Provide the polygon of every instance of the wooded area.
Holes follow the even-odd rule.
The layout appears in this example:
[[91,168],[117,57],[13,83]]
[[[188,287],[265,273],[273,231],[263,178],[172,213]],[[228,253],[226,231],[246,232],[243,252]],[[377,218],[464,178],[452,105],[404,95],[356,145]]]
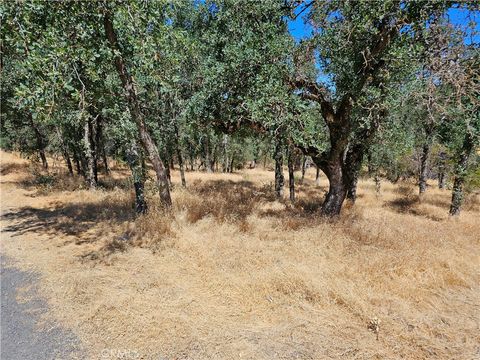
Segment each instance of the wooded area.
[[[346,198],[355,203],[358,176],[367,176],[396,182],[400,179],[417,178],[420,196],[425,192],[427,179],[438,178],[439,186],[452,188],[451,216],[459,214],[465,191],[479,186],[478,158],[479,130],[479,34],[475,19],[479,6],[478,2],[425,1],[417,2],[389,1],[261,1],[9,2],[2,4],[2,100],[1,147],[39,156],[46,170],[48,165],[45,153],[62,155],[70,173],[82,175],[90,188],[98,187],[98,170],[108,174],[109,158],[121,159],[130,166],[134,180],[138,212],[146,212],[144,189],[146,160],[154,168],[161,205],[171,207],[169,168],[177,165],[182,173],[182,185],[187,186],[186,170],[227,171],[273,159],[275,163],[275,191],[281,196],[284,183],[280,169],[286,164],[289,170],[290,200],[295,200],[293,171],[311,163],[327,176],[330,186],[320,211],[324,216],[338,215]],[[312,35],[296,42],[288,31],[288,22],[301,16],[312,29]],[[460,25],[449,22],[449,10],[453,7],[463,9],[466,20]]]
[[[2,288],[1,358],[144,359],[471,359],[478,358],[480,193],[480,1],[427,0],[134,0],[60,1],[10,0],[1,2],[0,204]],[[31,309],[43,301],[49,310]]]

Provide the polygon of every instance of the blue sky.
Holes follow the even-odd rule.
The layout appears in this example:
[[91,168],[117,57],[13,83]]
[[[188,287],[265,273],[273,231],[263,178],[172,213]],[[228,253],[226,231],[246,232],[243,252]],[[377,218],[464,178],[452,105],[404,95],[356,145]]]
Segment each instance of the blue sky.
[[[305,24],[303,19],[304,13],[297,18],[297,19],[293,21],[289,21],[288,26],[290,32],[294,38],[298,41],[302,39],[310,36],[312,32],[312,28],[309,24]],[[465,26],[469,22],[468,16],[469,12],[465,9],[460,9],[450,9],[448,13],[450,20],[453,24]],[[476,30],[480,33],[480,11],[475,13],[470,13],[473,15],[473,19],[477,22],[476,26]],[[476,42],[480,42],[480,34],[476,34],[474,41]],[[467,43],[471,40],[466,39]]]

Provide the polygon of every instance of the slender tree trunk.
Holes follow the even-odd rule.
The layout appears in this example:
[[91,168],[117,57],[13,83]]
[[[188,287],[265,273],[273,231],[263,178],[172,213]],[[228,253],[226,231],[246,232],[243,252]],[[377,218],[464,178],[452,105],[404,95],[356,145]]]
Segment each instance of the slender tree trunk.
[[69,155],[68,150],[61,132],[59,128],[55,127],[56,132],[61,146],[63,156],[65,160],[67,167],[70,176],[73,176],[73,169],[71,160]]
[[64,151],[63,154],[67,167],[68,171],[70,176],[73,176],[73,169],[71,160],[69,155],[67,151]]
[[131,142],[130,146],[126,151],[125,157],[132,173],[132,175],[135,193],[135,213],[143,214],[147,212],[147,204],[145,198],[144,183],[145,185],[145,173],[142,164],[141,156],[141,152],[136,143],[137,142]]
[[212,173],[213,171],[212,167],[211,166],[210,152],[209,135],[207,134],[205,138],[204,145],[204,156],[205,168],[207,173]]
[[277,138],[276,140],[274,157],[275,163],[275,189],[276,197],[281,199],[283,196],[284,186],[283,163],[283,146],[281,139]]
[[439,189],[443,189],[445,188],[446,176],[445,171],[446,173],[446,158],[447,156],[445,152],[441,152],[439,153],[438,172],[438,185]]
[[184,165],[183,158],[179,142],[179,131],[177,126],[175,122],[174,124],[176,137],[175,135],[175,142],[176,150],[179,166],[180,173],[182,186],[186,188],[186,182]]
[[193,153],[191,151],[190,154],[190,171],[194,171],[195,161],[195,157]]
[[109,175],[110,171],[109,170],[108,162],[105,149],[105,141],[103,131],[103,120],[102,116],[97,117],[96,128],[96,137],[95,144],[96,142],[96,147],[97,161],[100,156],[101,156],[103,164],[105,175]]
[[316,186],[320,186],[320,169],[317,165],[316,168],[316,173],[315,184]]
[[[91,119],[88,120],[90,150],[91,152],[93,168],[93,173],[95,184],[95,186],[98,182],[98,175],[97,158],[98,154],[97,150],[98,144],[95,140],[93,126]],[[96,117],[96,120],[98,120],[98,117]]]
[[110,169],[109,167],[107,155],[106,154],[105,145],[103,142],[102,151],[102,157],[104,168],[105,174],[108,175],[110,174]]
[[[171,167],[168,165],[166,166],[165,167],[165,171],[169,186],[172,186],[171,175]],[[166,164],[170,164],[170,159],[167,157],[169,155],[166,155],[166,157],[164,159]]]
[[217,146],[215,146],[212,152],[213,156],[211,160],[210,165],[211,172],[215,172],[215,165],[217,162]]
[[452,197],[450,209],[449,214],[452,216],[458,216],[460,213],[464,198],[464,186],[465,180],[467,173],[468,162],[474,148],[473,136],[467,131],[461,151],[458,157],[457,163],[455,169],[455,175],[452,193]]
[[230,160],[229,168],[229,172],[232,173],[233,173],[234,169],[234,164],[235,156],[233,153]]
[[374,178],[375,185],[375,189],[377,196],[380,195],[381,187],[381,180],[378,174],[378,170],[377,172],[376,170]]
[[90,128],[89,121],[85,121],[84,128],[84,136],[83,140],[84,144],[84,152],[86,160],[87,169],[86,173],[86,177],[87,183],[90,189],[95,189],[96,185],[94,170],[94,160],[90,140]]
[[428,141],[423,145],[422,150],[422,154],[420,160],[420,164],[419,185],[419,193],[421,197],[425,192],[427,187],[428,169],[428,162],[430,151],[431,146],[429,141]]
[[161,203],[165,208],[170,208],[172,203],[170,193],[169,185],[165,170],[164,164],[160,158],[158,150],[146,126],[143,114],[138,100],[134,82],[125,65],[121,54],[121,49],[118,43],[117,37],[113,27],[112,19],[110,18],[110,14],[106,13],[104,16],[104,24],[106,35],[114,55],[115,61],[115,65],[123,86],[126,93],[125,97],[128,103],[131,115],[136,124],[141,142],[149,157],[156,174]]
[[73,152],[73,159],[75,164],[77,175],[82,175],[82,169],[78,155],[75,149]]
[[225,134],[223,136],[222,146],[223,144],[223,166],[222,171],[225,173],[227,173],[229,169],[228,149],[228,136],[229,135]]
[[301,177],[300,184],[303,184],[305,178],[306,168],[307,156],[303,155],[302,160]]
[[293,148],[289,146],[288,151],[288,164],[289,184],[289,197],[291,202],[295,202],[295,190],[294,169],[294,155]]

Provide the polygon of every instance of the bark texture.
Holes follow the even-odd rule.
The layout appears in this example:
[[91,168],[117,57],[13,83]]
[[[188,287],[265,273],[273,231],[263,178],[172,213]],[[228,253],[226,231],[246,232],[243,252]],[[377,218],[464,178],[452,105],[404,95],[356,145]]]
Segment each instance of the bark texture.
[[474,148],[474,143],[472,134],[468,133],[465,136],[462,148],[458,158],[455,170],[455,175],[452,193],[452,199],[449,214],[452,216],[458,216],[460,213],[464,198],[464,188],[465,180],[467,173],[468,162]]
[[274,157],[275,163],[275,193],[277,198],[282,198],[284,193],[284,186],[283,163],[283,146],[281,139],[276,140]]

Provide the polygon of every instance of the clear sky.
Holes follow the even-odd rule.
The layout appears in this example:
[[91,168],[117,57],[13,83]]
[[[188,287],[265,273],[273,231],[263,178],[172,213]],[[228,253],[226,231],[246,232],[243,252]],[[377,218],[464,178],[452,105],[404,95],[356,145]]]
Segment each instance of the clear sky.
[[[309,24],[305,24],[303,18],[304,13],[294,21],[289,21],[288,27],[290,32],[297,41],[310,36],[312,32],[312,28]],[[453,24],[466,26],[469,21],[468,16],[470,12],[465,9],[450,9],[448,13],[450,20]],[[473,17],[473,19],[477,22],[476,29],[478,33],[473,40],[476,42],[480,42],[480,11],[475,13],[470,13]],[[466,39],[467,43],[471,40]]]

